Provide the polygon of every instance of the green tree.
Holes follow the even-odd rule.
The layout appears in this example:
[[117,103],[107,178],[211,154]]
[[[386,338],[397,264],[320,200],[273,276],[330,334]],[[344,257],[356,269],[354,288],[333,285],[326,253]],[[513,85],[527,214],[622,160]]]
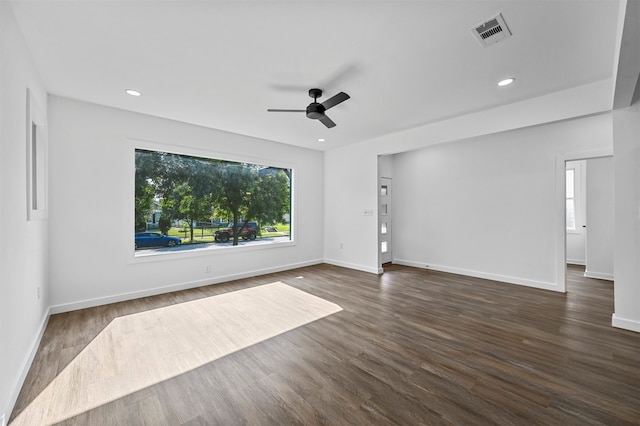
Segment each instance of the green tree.
[[249,201],[249,206],[247,216],[257,221],[260,229],[262,229],[262,224],[277,223],[281,222],[285,214],[290,212],[291,205],[290,184],[290,175],[285,172],[285,169],[271,168],[266,168],[259,171],[260,177],[255,186]]
[[184,219],[186,220],[189,225],[190,233],[190,241],[194,241],[193,235],[194,233],[194,223],[199,220],[206,220],[210,218],[212,213],[212,204],[209,196],[203,198],[199,198],[188,192],[180,201],[179,210]]
[[167,235],[171,227],[172,222],[170,218],[166,217],[162,214],[158,222],[159,228],[162,234]]
[[188,223],[190,232],[190,241],[194,242],[194,225],[196,221],[207,220],[211,218],[213,212],[214,186],[214,180],[209,177],[206,172],[211,172],[211,166],[205,167],[201,164],[190,164],[191,174],[184,176],[181,181],[175,180],[174,186],[170,192],[164,194],[162,201],[162,206],[163,216],[167,216],[173,219],[183,219]]
[[250,200],[253,192],[258,180],[258,171],[256,167],[250,165],[238,163],[226,163],[220,164],[217,168],[217,173],[220,184],[221,190],[216,198],[216,206],[219,213],[223,216],[229,216],[233,218],[234,229],[233,230],[233,245],[238,246],[238,231],[242,225],[238,223],[242,216],[245,223],[250,219],[249,212]]
[[135,187],[135,232],[146,230],[148,217],[153,213],[153,203],[154,195],[153,188],[147,185],[141,185]]
[[135,231],[146,231],[148,217],[153,213],[153,204],[156,192],[155,179],[159,172],[161,161],[160,153],[152,152],[148,151],[136,150],[135,157],[135,199],[134,204],[135,212],[134,216],[135,220]]

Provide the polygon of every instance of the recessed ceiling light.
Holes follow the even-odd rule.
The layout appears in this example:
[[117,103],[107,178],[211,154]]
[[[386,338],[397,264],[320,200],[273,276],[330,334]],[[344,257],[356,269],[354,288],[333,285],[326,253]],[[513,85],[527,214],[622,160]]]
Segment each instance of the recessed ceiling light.
[[508,78],[503,80],[502,79],[499,83],[498,81],[498,86],[506,86],[512,84],[515,80],[515,78]]
[[319,137],[318,142],[324,142],[327,141],[323,138],[320,138]]
[[141,96],[142,94],[142,93],[136,90],[132,89],[128,89],[124,91],[131,96]]

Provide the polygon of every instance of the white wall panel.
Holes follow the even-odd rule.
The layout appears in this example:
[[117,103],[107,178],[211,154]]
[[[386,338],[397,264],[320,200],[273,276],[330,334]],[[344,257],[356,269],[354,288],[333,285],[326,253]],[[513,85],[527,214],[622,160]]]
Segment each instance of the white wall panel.
[[27,163],[26,159],[27,135],[27,87],[31,91],[46,121],[47,98],[44,88],[14,17],[9,3],[2,1],[0,5],[0,225],[0,312],[0,418],[4,414],[7,420],[38,343],[40,333],[46,323],[48,310],[47,249],[48,222],[44,220],[27,221]]
[[615,247],[614,252],[615,274],[614,292],[615,298],[615,312],[612,323],[616,326],[640,332],[640,103],[636,103],[631,107],[614,111],[614,154],[615,204]]
[[594,278],[613,280],[614,276],[614,173],[612,156],[603,158],[589,159],[587,163],[587,182],[586,186],[587,194],[587,204],[586,213],[587,217],[586,266],[585,275]]

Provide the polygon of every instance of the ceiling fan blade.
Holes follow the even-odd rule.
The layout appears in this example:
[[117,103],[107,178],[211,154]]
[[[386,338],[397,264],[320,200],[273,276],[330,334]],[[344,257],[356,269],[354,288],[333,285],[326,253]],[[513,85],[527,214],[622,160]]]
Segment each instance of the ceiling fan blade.
[[336,95],[328,99],[320,105],[322,105],[326,109],[332,108],[333,107],[349,99],[350,97],[349,95],[343,92],[341,92]]
[[321,122],[328,128],[331,128],[336,126],[336,123],[331,120],[330,118],[325,115],[318,120]]
[[302,110],[286,109],[267,109],[268,112],[306,112],[306,110]]

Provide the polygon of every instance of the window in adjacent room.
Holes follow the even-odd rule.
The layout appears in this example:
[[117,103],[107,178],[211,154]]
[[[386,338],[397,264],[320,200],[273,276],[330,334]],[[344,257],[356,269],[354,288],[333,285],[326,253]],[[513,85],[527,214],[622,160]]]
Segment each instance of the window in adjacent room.
[[576,212],[575,189],[575,169],[567,169],[566,172],[566,230],[576,230]]

